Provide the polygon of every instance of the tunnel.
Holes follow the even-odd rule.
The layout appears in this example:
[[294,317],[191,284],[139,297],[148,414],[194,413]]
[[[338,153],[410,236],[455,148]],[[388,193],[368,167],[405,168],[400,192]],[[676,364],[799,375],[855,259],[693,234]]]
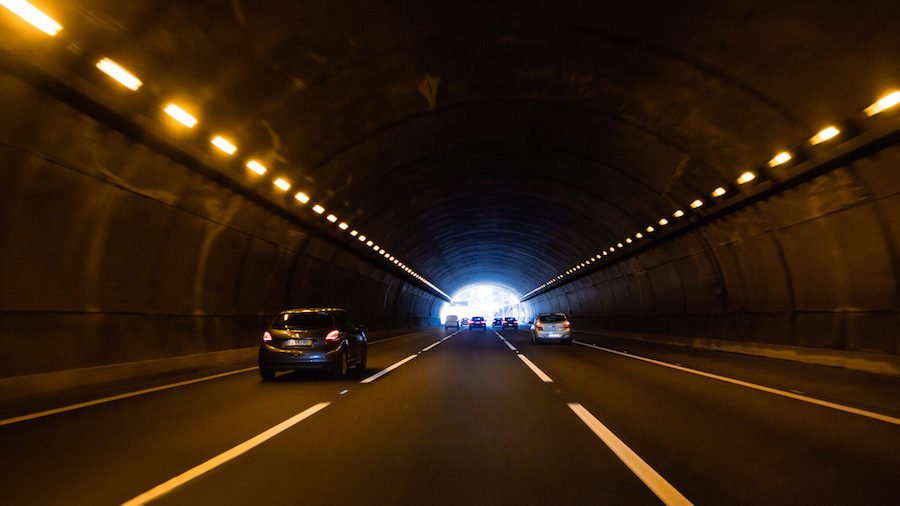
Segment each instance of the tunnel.
[[4,1],[0,23],[0,393],[18,400],[179,374],[253,358],[267,324],[285,308],[340,307],[366,327],[371,341],[444,327],[440,311],[461,288],[480,283],[501,285],[520,295],[532,321],[538,313],[565,313],[574,330],[652,345],[788,359],[785,371],[817,364],[877,376],[895,390],[900,368],[900,105],[898,4],[890,2],[568,2],[289,2],[218,0],[192,2],[85,0]]

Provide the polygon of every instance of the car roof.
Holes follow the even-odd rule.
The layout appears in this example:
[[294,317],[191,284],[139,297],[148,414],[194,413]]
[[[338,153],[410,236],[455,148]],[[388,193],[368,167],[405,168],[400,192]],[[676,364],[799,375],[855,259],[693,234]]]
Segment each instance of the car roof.
[[294,313],[317,312],[345,312],[345,310],[341,308],[329,307],[322,307],[318,308],[298,308],[290,309],[282,311],[282,314],[287,313]]

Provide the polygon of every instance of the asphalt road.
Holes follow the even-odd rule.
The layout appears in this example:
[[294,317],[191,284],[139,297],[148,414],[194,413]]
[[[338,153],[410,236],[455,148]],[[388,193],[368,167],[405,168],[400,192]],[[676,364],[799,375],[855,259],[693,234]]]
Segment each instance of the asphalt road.
[[830,368],[742,356],[591,339],[593,345],[530,345],[527,330],[488,331],[427,331],[369,346],[369,369],[340,380],[317,374],[286,374],[267,384],[251,371],[29,420],[0,426],[0,504],[113,504],[150,502],[154,504],[661,504],[900,504],[900,381]]

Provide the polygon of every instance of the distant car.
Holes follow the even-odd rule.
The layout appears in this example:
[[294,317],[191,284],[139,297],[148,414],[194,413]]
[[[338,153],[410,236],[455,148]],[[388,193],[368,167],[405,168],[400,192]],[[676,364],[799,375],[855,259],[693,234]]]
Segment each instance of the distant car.
[[503,319],[502,328],[505,329],[509,327],[510,327],[517,330],[518,326],[518,323],[516,318],[512,317],[507,317]]
[[532,329],[531,342],[535,344],[546,341],[550,341],[563,342],[567,344],[572,344],[571,329],[571,324],[564,313],[540,313],[536,319]]
[[495,327],[501,327],[503,324],[503,320],[500,318],[494,318],[493,321],[492,326]]
[[326,370],[339,377],[346,376],[349,365],[354,365],[358,370],[366,369],[367,353],[367,339],[364,326],[353,324],[343,309],[335,308],[307,308],[287,310],[281,313],[274,319],[263,334],[259,349],[258,363],[260,375],[263,381],[271,381],[278,370]]
[[469,324],[469,319],[465,317],[461,319],[460,325],[463,326],[468,326]]
[[448,315],[445,320],[444,324],[445,326],[445,330],[451,327],[455,327],[455,328],[459,329],[460,324],[457,315]]
[[479,328],[486,329],[486,322],[484,317],[476,316],[469,321],[469,329]]

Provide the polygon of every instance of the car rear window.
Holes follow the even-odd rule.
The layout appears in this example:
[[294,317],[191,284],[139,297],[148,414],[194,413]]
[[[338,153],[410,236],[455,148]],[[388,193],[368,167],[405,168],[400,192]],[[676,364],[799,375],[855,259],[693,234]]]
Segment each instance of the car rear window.
[[559,314],[551,314],[549,315],[543,315],[539,316],[539,321],[542,323],[557,323],[566,321],[565,315]]
[[475,321],[484,321],[484,318],[482,317],[473,317],[472,320]]
[[278,316],[272,326],[274,329],[295,329],[302,330],[327,328],[334,326],[334,321],[331,313],[325,312],[305,312],[301,313],[284,313]]

